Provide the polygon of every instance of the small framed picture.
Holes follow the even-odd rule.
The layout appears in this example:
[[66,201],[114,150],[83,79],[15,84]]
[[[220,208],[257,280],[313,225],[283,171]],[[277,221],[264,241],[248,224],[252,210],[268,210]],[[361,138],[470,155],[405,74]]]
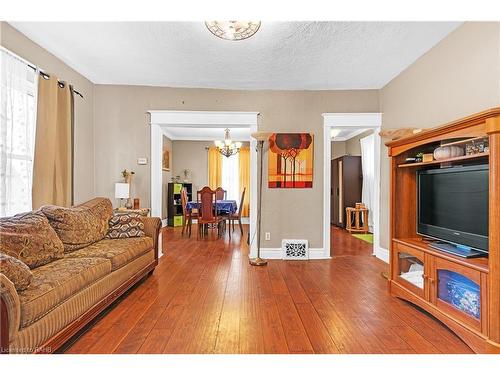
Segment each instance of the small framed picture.
[[170,157],[169,150],[163,150],[162,168],[163,171],[170,171]]

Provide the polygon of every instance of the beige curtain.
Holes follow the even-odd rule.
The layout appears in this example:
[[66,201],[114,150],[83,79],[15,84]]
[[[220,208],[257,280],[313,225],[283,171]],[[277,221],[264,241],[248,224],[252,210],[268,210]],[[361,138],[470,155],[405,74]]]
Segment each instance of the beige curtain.
[[59,86],[57,78],[53,77],[46,79],[40,76],[38,88],[37,116],[33,173],[33,190],[32,194],[33,204],[33,209],[38,209],[41,205],[52,204],[69,207],[72,203],[72,133],[73,107],[71,88],[66,83],[63,88]]
[[208,179],[209,187],[214,190],[218,187],[220,187],[222,183],[222,156],[215,146],[208,147],[208,171],[209,177]]
[[249,217],[249,209],[250,187],[250,147],[241,147],[239,154],[239,179],[240,197],[245,187],[246,189],[245,194],[245,198],[244,203],[242,209],[242,217]]

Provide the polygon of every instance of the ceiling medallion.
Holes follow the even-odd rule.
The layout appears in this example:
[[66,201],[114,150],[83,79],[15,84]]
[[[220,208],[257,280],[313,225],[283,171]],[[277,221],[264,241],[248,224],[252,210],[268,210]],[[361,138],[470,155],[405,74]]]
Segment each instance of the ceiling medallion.
[[242,145],[242,143],[240,142],[233,142],[230,138],[229,131],[230,133],[229,129],[225,129],[225,137],[224,141],[216,141],[214,142],[217,149],[221,154],[227,157],[229,157],[239,152]]
[[222,39],[229,40],[243,40],[249,38],[255,34],[259,30],[261,23],[260,21],[206,21],[205,24],[209,31],[216,36]]

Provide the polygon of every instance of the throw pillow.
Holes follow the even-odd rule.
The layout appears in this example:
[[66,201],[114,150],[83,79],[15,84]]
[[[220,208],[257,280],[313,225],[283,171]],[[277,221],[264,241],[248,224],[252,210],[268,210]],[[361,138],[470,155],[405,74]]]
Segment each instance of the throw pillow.
[[109,229],[106,238],[115,239],[122,238],[141,237],[145,235],[144,230],[144,224],[142,220],[140,215],[135,213],[116,213],[109,221]]
[[61,241],[54,230],[50,225],[47,219],[40,211],[19,214],[12,217],[0,218],[0,245],[2,253],[4,253],[18,259],[32,269],[48,263],[64,256],[64,249]]
[[49,220],[51,226],[52,226],[63,243],[65,252],[70,252],[87,246],[104,238],[109,230],[108,221],[112,216],[113,213],[111,201],[106,198],[95,198],[80,205],[68,208],[56,206],[45,206],[40,209]]
[[15,286],[16,290],[21,291],[27,288],[31,282],[33,275],[29,267],[20,260],[6,254],[0,253],[0,272],[8,278]]

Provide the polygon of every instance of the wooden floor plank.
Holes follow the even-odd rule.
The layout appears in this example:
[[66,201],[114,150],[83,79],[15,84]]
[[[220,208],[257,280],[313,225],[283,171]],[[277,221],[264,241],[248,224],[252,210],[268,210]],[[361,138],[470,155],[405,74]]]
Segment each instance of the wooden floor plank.
[[389,267],[371,255],[371,245],[337,229],[332,229],[333,258],[329,260],[311,260],[306,262],[271,260],[265,267],[253,267],[248,264],[247,226],[242,237],[237,229],[230,239],[226,236],[217,240],[211,237],[200,240],[181,235],[181,228],[164,228],[163,233],[164,252],[154,273],[120,300],[73,343],[65,349],[69,353],[335,353],[471,353],[470,348],[440,322],[406,302],[390,296],[387,290],[387,282],[380,274]]

